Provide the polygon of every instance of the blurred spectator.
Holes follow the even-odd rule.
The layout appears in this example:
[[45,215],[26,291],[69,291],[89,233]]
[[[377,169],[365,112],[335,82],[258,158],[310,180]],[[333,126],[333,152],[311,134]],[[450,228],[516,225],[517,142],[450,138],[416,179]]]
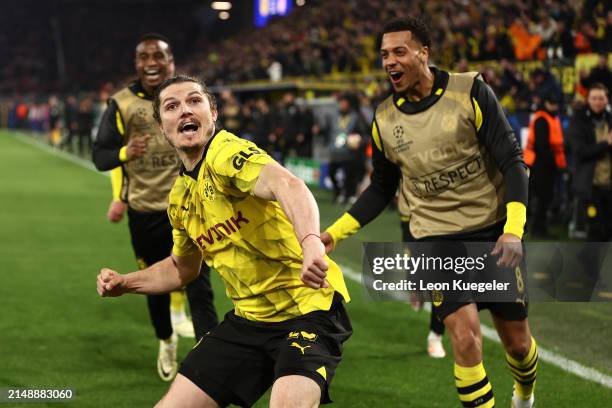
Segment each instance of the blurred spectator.
[[574,58],[576,54],[571,28],[566,21],[560,21],[556,22],[554,33],[547,44],[546,56],[550,59],[567,59]]
[[529,30],[529,21],[525,15],[521,17],[517,17],[509,28],[509,33],[512,39],[514,47],[515,56],[517,60],[530,60],[536,58],[536,53],[541,44],[542,40],[540,36],[536,34],[532,34]]
[[73,150],[73,139],[78,136],[78,124],[77,120],[78,112],[78,108],[77,98],[73,95],[69,95],[66,100],[64,107],[64,125],[66,130],[66,134],[61,144],[61,148],[68,148],[69,150]]
[[[359,110],[358,103],[354,95],[343,94],[338,97],[339,116],[330,133],[332,137],[331,153],[329,167],[329,173],[332,183],[335,202],[343,203],[347,200],[350,204],[356,198],[357,188],[366,171],[366,150],[369,131],[369,127]],[[339,178],[342,171],[343,179]]]
[[243,120],[241,107],[233,93],[229,90],[223,90],[220,95],[219,120],[223,128],[237,135],[241,135]]
[[36,132],[42,132],[46,130],[48,125],[48,106],[40,101],[36,101],[36,102],[32,104],[29,110],[28,117],[29,125],[29,129]]
[[561,85],[551,73],[550,71],[538,68],[532,73],[530,80],[529,88],[533,91],[531,104],[537,108],[541,105],[546,97],[550,97],[554,100],[561,102],[563,99],[563,95]]
[[574,44],[578,54],[587,54],[593,52],[593,43],[596,42],[596,34],[594,29],[590,22],[591,21],[583,21],[580,25],[579,31],[577,33],[575,37]]
[[54,146],[58,146],[61,141],[61,122],[62,108],[59,100],[56,95],[51,95],[48,100],[49,110],[49,138],[50,144]]
[[605,54],[600,54],[598,57],[597,65],[591,69],[590,73],[585,77],[581,79],[581,83],[585,88],[589,88],[595,83],[599,83],[604,85],[608,89],[612,89],[612,73],[608,65],[608,56]]
[[274,132],[273,125],[273,117],[268,104],[264,98],[258,98],[255,102],[255,106],[251,111],[253,127],[253,139],[254,143],[266,151],[272,157],[277,150],[277,136]]
[[91,151],[92,143],[92,135],[94,114],[93,109],[93,100],[91,96],[87,95],[80,101],[77,116],[78,149],[79,153],[83,156],[87,153]]
[[93,115],[92,143],[95,142],[100,124],[109,99],[113,89],[112,83],[108,83],[98,92],[98,96],[92,107]]
[[285,93],[279,106],[276,118],[276,130],[278,138],[277,145],[281,154],[281,161],[284,161],[290,151],[303,153],[307,157],[311,157],[312,129],[313,121],[312,114],[308,111],[299,107],[296,103],[293,91]]
[[299,157],[308,158],[312,158],[313,140],[313,135],[316,129],[315,119],[313,113],[304,102],[298,106],[300,122],[301,122],[301,132],[298,133],[294,142],[290,148],[290,155],[294,155]]
[[18,96],[17,101],[14,108],[15,112],[16,124],[16,128],[21,129],[27,129],[27,122],[29,111],[28,105],[24,102],[20,96]]
[[543,47],[549,47],[554,37],[557,30],[557,23],[555,19],[551,16],[547,10],[546,11],[542,10],[539,14],[539,21],[536,25],[533,33],[537,35],[541,38]]
[[604,44],[606,44],[606,47],[605,52],[610,53],[612,52],[612,9],[610,9],[607,13],[606,18],[606,22],[605,35]]
[[576,224],[580,225],[586,214],[587,222],[587,238],[591,241],[608,241],[612,238],[612,115],[606,110],[608,103],[608,89],[602,84],[596,83],[591,85],[587,95],[587,106],[583,109],[577,110],[571,119],[568,131],[568,135],[574,156],[573,177],[573,188],[578,200],[579,215]]
[[548,211],[553,200],[555,181],[559,172],[565,170],[567,166],[565,155],[563,134],[561,124],[558,115],[560,101],[555,93],[544,96],[543,105],[535,113],[530,123],[528,141],[524,153],[525,163],[531,168],[530,181],[530,187],[531,197],[529,201],[535,209],[532,213],[532,226],[531,233],[533,237],[542,238],[548,238]]
[[513,58],[513,50],[510,38],[509,38],[505,32],[498,32],[497,28],[493,25],[489,25],[486,29],[485,34],[480,43],[480,52],[478,56],[480,60],[496,60],[504,58]]

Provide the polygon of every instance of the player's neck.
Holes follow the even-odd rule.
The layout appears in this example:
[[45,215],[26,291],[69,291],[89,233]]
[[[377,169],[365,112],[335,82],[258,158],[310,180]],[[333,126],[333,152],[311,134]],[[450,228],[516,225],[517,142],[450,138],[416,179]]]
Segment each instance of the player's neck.
[[178,150],[178,155],[183,165],[187,171],[191,171],[195,168],[197,164],[202,158],[205,149],[205,145],[200,148],[201,149],[195,150]]
[[204,139],[201,145],[194,146],[187,148],[178,148],[177,151],[178,155],[184,166],[187,171],[193,170],[197,164],[203,157],[206,147],[212,138],[215,134],[215,129],[214,126],[207,136],[204,136]]
[[148,96],[153,97],[155,92],[155,88],[152,88],[145,85],[143,81],[140,81],[140,84],[142,88]]
[[408,101],[417,102],[421,100],[430,95],[432,90],[435,77],[434,73],[426,66],[425,70],[421,73],[420,77],[414,87],[410,89],[406,90],[405,95]]

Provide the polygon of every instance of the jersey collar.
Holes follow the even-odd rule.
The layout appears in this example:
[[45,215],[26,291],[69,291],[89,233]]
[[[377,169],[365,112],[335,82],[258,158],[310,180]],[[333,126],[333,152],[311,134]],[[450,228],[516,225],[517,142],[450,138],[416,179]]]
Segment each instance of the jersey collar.
[[148,94],[142,85],[140,81],[136,80],[129,85],[129,88],[133,94],[142,99],[153,101],[154,98],[153,95]]
[[205,159],[209,148],[213,140],[222,130],[216,130],[213,135],[207,143],[204,149],[202,157],[191,171],[187,171],[184,165],[182,163],[179,171],[179,175],[185,175],[197,181],[201,166]]
[[449,78],[449,73],[432,66],[430,66],[430,70],[434,73],[434,81],[430,95],[417,102],[411,102],[402,95],[394,92],[393,97],[394,105],[401,111],[408,114],[413,114],[418,113],[427,109],[440,99],[447,87]]

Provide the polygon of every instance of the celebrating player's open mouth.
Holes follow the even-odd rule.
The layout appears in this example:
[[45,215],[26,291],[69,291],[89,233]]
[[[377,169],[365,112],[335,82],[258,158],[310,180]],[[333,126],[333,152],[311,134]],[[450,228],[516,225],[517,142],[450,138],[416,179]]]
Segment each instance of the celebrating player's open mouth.
[[180,123],[178,127],[178,132],[183,135],[187,137],[191,137],[196,136],[198,131],[201,128],[200,123],[197,119],[193,118],[188,118]]
[[144,74],[145,77],[148,82],[155,83],[159,83],[162,78],[161,77],[161,73],[159,69],[157,68],[152,68],[154,69],[148,68],[150,69],[145,69]]
[[404,76],[404,74],[402,71],[394,70],[389,70],[388,73],[390,79],[395,87],[398,87],[400,83]]

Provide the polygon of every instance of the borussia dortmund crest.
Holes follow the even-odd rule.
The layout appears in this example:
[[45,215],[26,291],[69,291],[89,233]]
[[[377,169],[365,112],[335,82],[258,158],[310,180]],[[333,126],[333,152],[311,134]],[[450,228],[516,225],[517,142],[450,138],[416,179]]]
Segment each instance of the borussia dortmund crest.
[[215,199],[215,192],[214,188],[212,184],[208,178],[207,178],[203,180],[201,194],[205,201],[209,202],[213,202]]

